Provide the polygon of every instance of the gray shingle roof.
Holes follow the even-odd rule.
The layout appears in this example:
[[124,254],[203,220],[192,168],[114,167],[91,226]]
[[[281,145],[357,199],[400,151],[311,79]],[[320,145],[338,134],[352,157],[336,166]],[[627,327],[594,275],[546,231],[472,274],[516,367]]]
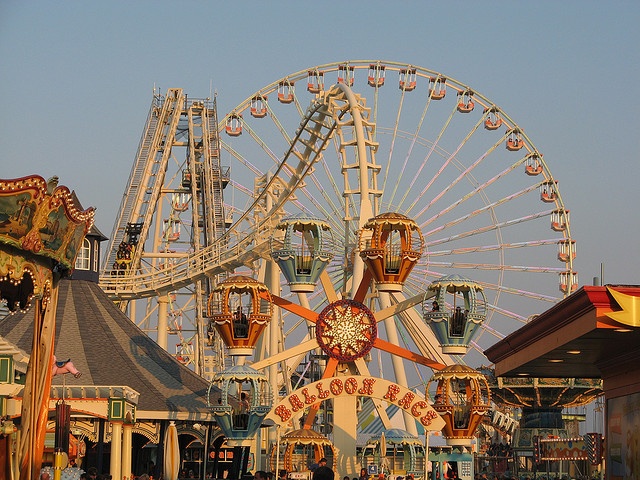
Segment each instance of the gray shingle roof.
[[[206,399],[208,384],[205,380],[177,361],[126,317],[102,291],[95,282],[64,279],[59,282],[59,301],[56,320],[55,354],[58,360],[71,359],[82,375],[79,379],[69,375],[53,377],[53,385],[61,385],[64,381],[67,386],[78,385],[100,385],[129,386],[140,393],[138,408],[139,415],[145,411],[144,418],[166,418],[173,413],[208,414]],[[33,319],[33,309],[25,313],[8,316],[0,321],[0,335],[27,352],[31,350]]]

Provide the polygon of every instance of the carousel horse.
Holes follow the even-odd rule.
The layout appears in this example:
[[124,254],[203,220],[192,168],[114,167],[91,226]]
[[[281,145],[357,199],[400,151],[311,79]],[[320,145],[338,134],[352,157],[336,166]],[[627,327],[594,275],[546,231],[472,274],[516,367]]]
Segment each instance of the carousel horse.
[[63,361],[58,361],[54,355],[53,359],[53,363],[52,372],[53,376],[60,374],[70,373],[76,378],[78,378],[83,374],[79,371],[78,371],[70,359]]

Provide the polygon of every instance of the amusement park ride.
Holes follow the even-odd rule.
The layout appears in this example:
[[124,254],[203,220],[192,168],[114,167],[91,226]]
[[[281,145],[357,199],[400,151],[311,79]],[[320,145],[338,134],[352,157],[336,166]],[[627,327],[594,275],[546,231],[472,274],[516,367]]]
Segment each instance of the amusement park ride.
[[[402,402],[402,429],[417,436],[417,423],[442,429],[440,415],[456,409],[432,407],[436,390],[427,387],[433,373],[462,363],[475,368],[487,363],[482,351],[578,288],[573,264],[576,251],[559,186],[542,155],[521,127],[488,98],[448,76],[420,67],[392,62],[353,61],[322,65],[288,75],[254,93],[218,121],[216,99],[190,99],[179,87],[155,94],[110,240],[99,285],[138,325],[181,361],[209,380],[224,383],[232,369],[259,371],[260,389],[268,388],[273,407],[253,401],[261,409],[252,426],[271,419],[271,438],[290,430],[313,429],[333,415],[333,442],[338,453],[334,464],[342,471],[356,471],[355,452],[361,396],[371,399],[386,430],[393,426],[386,410],[393,400],[366,384],[393,385],[422,404]],[[230,413],[230,402],[212,406],[213,412]],[[324,397],[332,399],[330,408],[319,403]],[[340,395],[350,387],[360,394]]]

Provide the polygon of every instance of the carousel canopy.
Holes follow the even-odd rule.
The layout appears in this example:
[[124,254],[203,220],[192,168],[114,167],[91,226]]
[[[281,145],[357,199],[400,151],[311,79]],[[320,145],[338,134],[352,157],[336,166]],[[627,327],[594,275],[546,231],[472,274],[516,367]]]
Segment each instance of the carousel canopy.
[[281,443],[289,444],[318,445],[332,445],[330,440],[321,434],[311,429],[298,429],[300,430],[295,430],[288,433],[281,438]]
[[63,186],[58,186],[58,177],[53,177],[46,182],[41,176],[34,175],[10,180],[0,179],[0,300],[6,301],[6,306],[10,311],[27,310],[33,297],[47,299],[49,288],[54,283],[54,277],[68,275],[74,265],[76,255],[82,244],[85,235],[93,224],[94,208],[83,210],[74,192]]
[[[394,444],[398,445],[413,444],[421,445],[425,442],[419,438],[404,430],[395,428],[394,429],[390,429],[384,432],[384,437],[387,444]],[[372,442],[377,443],[381,441],[383,435],[381,435]]]
[[530,407],[571,407],[585,405],[604,393],[602,379],[560,378],[505,377],[496,377],[494,370],[484,366],[483,370],[489,382],[493,401],[503,406]]

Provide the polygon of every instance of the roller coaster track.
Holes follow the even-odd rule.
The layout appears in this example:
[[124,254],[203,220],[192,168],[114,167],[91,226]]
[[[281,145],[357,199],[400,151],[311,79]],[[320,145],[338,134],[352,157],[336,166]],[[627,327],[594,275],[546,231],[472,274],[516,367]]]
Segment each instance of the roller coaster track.
[[[211,244],[191,253],[185,254],[171,265],[143,269],[138,259],[138,266],[124,271],[106,269],[102,272],[99,282],[102,289],[113,300],[125,301],[158,296],[218,274],[230,272],[241,266],[249,266],[259,258],[268,258],[270,247],[269,239],[275,225],[274,221],[281,213],[284,205],[296,189],[303,184],[305,176],[311,171],[337,129],[342,117],[354,109],[365,108],[361,98],[344,85],[338,84],[323,94],[318,96],[305,113],[288,150],[264,188],[257,194],[254,202],[221,237]],[[264,203],[273,182],[286,175],[290,176],[288,182],[263,218],[247,230],[242,228],[250,219],[255,207]],[[126,224],[121,217],[120,225]],[[139,256],[144,257],[143,251]]]

